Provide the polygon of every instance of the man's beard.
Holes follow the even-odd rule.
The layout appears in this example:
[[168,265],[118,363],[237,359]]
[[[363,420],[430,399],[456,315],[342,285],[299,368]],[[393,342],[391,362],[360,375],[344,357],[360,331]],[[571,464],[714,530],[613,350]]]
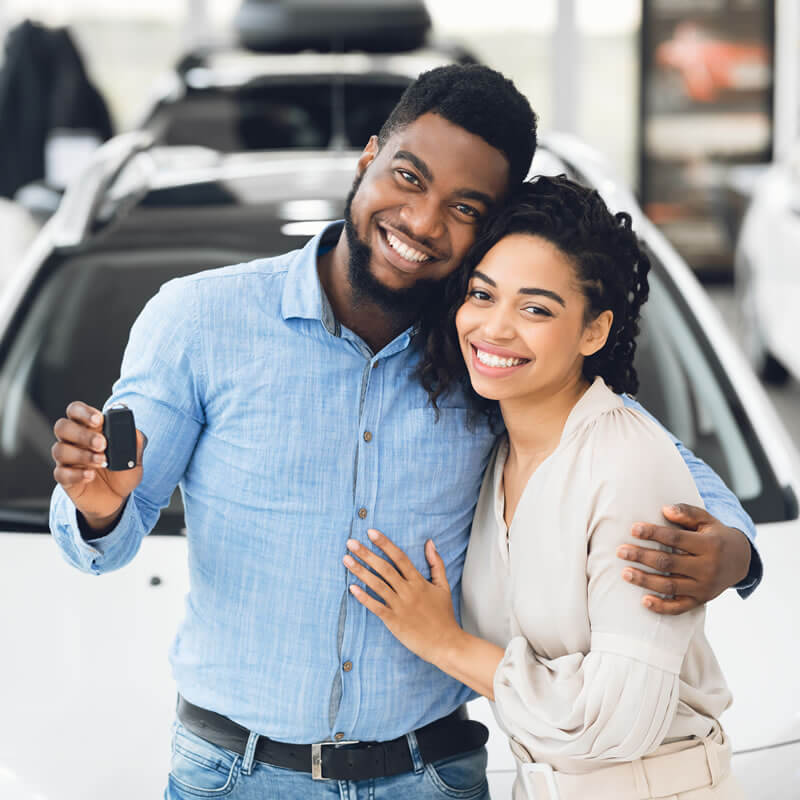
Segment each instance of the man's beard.
[[345,229],[349,250],[349,262],[348,277],[353,293],[353,299],[357,303],[361,300],[371,301],[387,312],[405,315],[412,313],[419,315],[432,303],[443,298],[444,280],[420,279],[408,288],[394,289],[386,286],[374,277],[370,269],[372,249],[359,238],[351,214],[351,205],[363,176],[358,176],[355,180],[346,200],[345,215]]

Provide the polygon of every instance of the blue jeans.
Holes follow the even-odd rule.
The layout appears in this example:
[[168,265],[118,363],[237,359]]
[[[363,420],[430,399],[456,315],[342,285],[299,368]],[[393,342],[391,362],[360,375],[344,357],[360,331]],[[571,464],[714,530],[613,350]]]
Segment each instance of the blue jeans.
[[413,771],[396,776],[358,781],[313,780],[310,774],[272,766],[253,760],[256,737],[252,735],[244,757],[215,745],[195,735],[176,722],[173,740],[172,766],[163,800],[197,800],[201,798],[228,798],[232,800],[407,800],[490,800],[486,774],[487,753],[485,748],[429,764],[423,764],[414,734],[407,736],[415,767]]

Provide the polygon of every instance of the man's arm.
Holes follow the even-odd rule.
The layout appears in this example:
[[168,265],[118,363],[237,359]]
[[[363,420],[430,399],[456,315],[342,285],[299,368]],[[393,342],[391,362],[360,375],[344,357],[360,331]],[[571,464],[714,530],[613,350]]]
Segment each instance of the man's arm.
[[99,574],[122,567],[134,557],[144,536],[154,528],[162,508],[166,506],[192,455],[204,421],[202,405],[202,372],[193,283],[171,282],[148,303],[133,326],[123,360],[120,377],[106,406],[122,402],[133,411],[139,434],[139,466],[126,472],[108,472],[103,463],[102,414],[84,403],[71,403],[65,419],[59,420],[54,429],[58,440],[52,451],[57,465],[54,474],[58,483],[51,499],[50,526],[53,537],[68,562],[84,572]]
[[[674,547],[676,543],[676,534],[680,534],[681,553],[662,553],[629,545],[619,548],[618,557],[670,574],[664,577],[629,566],[622,572],[626,580],[669,598],[648,595],[644,600],[651,610],[661,613],[681,613],[709,601],[731,586],[735,586],[742,597],[747,597],[761,581],[763,569],[760,557],[754,544],[755,526],[737,499],[715,472],[667,431],[686,462],[707,510],[685,505],[663,508],[665,518],[683,528],[679,532],[673,527],[644,524],[634,526],[633,535]],[[627,396],[622,396],[626,405],[643,413],[660,425],[642,406]]]

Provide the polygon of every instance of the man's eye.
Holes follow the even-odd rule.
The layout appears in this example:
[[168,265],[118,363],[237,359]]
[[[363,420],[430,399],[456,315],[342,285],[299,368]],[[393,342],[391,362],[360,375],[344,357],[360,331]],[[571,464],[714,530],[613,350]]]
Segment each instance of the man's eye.
[[404,180],[416,186],[420,185],[419,179],[412,173],[406,170],[402,169],[398,169],[397,172],[402,176]]
[[467,216],[475,218],[480,218],[481,215],[479,211],[473,207],[466,204],[458,203],[455,207],[459,212]]

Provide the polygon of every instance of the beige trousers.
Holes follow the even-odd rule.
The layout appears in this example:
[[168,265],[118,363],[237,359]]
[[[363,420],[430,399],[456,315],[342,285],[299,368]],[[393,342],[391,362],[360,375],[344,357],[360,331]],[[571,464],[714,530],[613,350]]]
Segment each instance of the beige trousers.
[[518,762],[518,772],[513,791],[513,800],[745,800],[744,794],[730,771],[731,753],[730,743],[717,723],[709,736],[701,740],[684,740],[663,745],[650,754],[633,762],[619,763],[582,774],[574,774],[555,771],[546,764]]

